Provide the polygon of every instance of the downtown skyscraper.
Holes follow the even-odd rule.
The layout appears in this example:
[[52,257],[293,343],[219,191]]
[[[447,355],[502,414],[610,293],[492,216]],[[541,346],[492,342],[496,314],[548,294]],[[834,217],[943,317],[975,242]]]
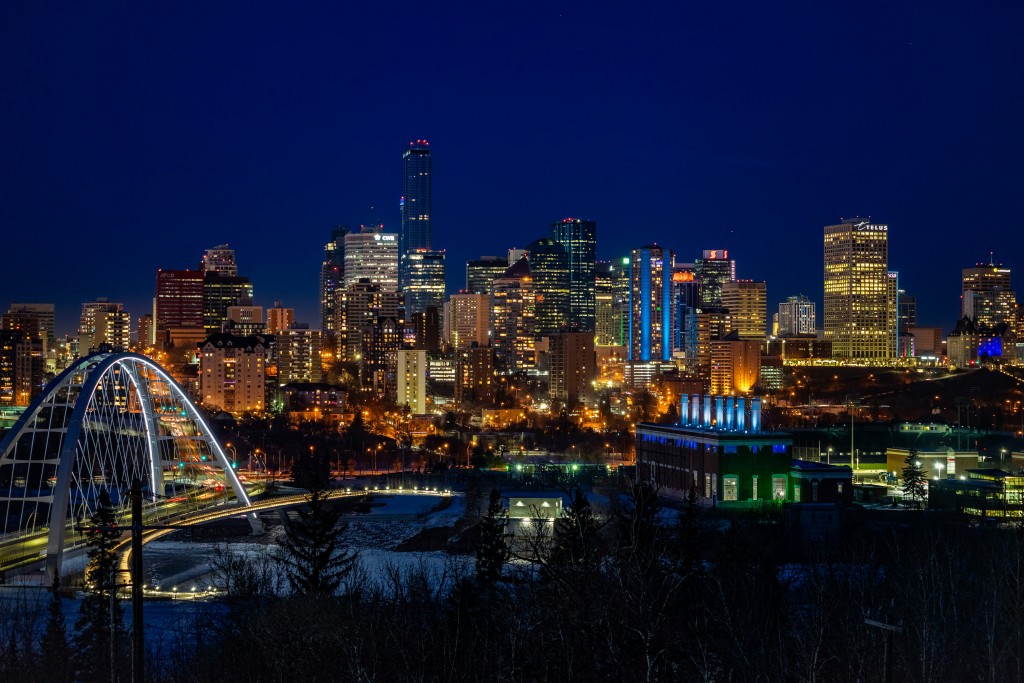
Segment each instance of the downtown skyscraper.
[[431,219],[432,211],[432,169],[431,152],[428,140],[416,140],[409,143],[409,147],[403,154],[404,179],[403,194],[400,201],[401,222],[398,247],[399,251],[399,288],[404,289],[407,283],[407,255],[415,249],[432,249],[432,235]]
[[868,360],[886,359],[895,355],[895,315],[891,312],[890,297],[890,280],[888,266],[888,225],[872,223],[870,219],[852,218],[824,228],[824,339],[832,343],[834,357]]
[[571,331],[582,332],[593,332],[595,328],[595,303],[596,287],[595,278],[596,256],[596,225],[595,221],[572,218],[567,218],[550,225],[551,238],[562,245],[565,249],[567,257],[569,278],[569,297],[568,326]]
[[648,245],[632,251],[630,286],[631,300],[629,360],[641,362],[671,360],[672,334],[674,318],[671,303],[671,280],[674,262],[673,251],[655,245]]

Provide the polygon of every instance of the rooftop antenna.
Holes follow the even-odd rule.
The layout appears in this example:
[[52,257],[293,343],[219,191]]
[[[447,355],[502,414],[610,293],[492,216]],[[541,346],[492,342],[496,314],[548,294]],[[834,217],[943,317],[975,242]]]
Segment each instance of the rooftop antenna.
[[990,266],[994,266],[994,252],[992,251],[990,251]]

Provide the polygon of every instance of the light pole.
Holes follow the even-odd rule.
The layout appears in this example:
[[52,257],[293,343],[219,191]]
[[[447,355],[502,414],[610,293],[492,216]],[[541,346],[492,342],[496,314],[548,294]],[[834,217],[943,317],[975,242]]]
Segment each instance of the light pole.
[[941,462],[935,462],[934,465],[936,472],[935,480],[939,479],[944,466]]
[[831,455],[833,451],[833,447],[830,446],[827,450],[827,459],[826,464],[830,464]]

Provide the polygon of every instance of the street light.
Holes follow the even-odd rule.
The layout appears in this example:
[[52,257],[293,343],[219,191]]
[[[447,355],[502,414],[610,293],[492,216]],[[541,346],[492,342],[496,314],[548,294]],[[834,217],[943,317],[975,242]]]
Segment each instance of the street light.
[[934,465],[936,472],[935,480],[939,479],[944,466],[941,462],[935,462]]

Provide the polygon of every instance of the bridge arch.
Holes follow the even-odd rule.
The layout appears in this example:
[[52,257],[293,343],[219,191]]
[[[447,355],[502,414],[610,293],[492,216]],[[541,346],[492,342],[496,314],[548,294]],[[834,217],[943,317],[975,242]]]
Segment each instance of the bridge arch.
[[46,534],[46,565],[51,576],[60,576],[65,548],[83,543],[82,527],[95,510],[101,490],[107,492],[116,506],[126,513],[129,503],[127,493],[133,480],[141,480],[151,514],[178,505],[185,509],[220,500],[231,490],[241,505],[252,505],[226,454],[204,418],[180,386],[157,363],[142,355],[126,353],[96,353],[76,361],[44,388],[0,443],[0,520],[3,533]]

